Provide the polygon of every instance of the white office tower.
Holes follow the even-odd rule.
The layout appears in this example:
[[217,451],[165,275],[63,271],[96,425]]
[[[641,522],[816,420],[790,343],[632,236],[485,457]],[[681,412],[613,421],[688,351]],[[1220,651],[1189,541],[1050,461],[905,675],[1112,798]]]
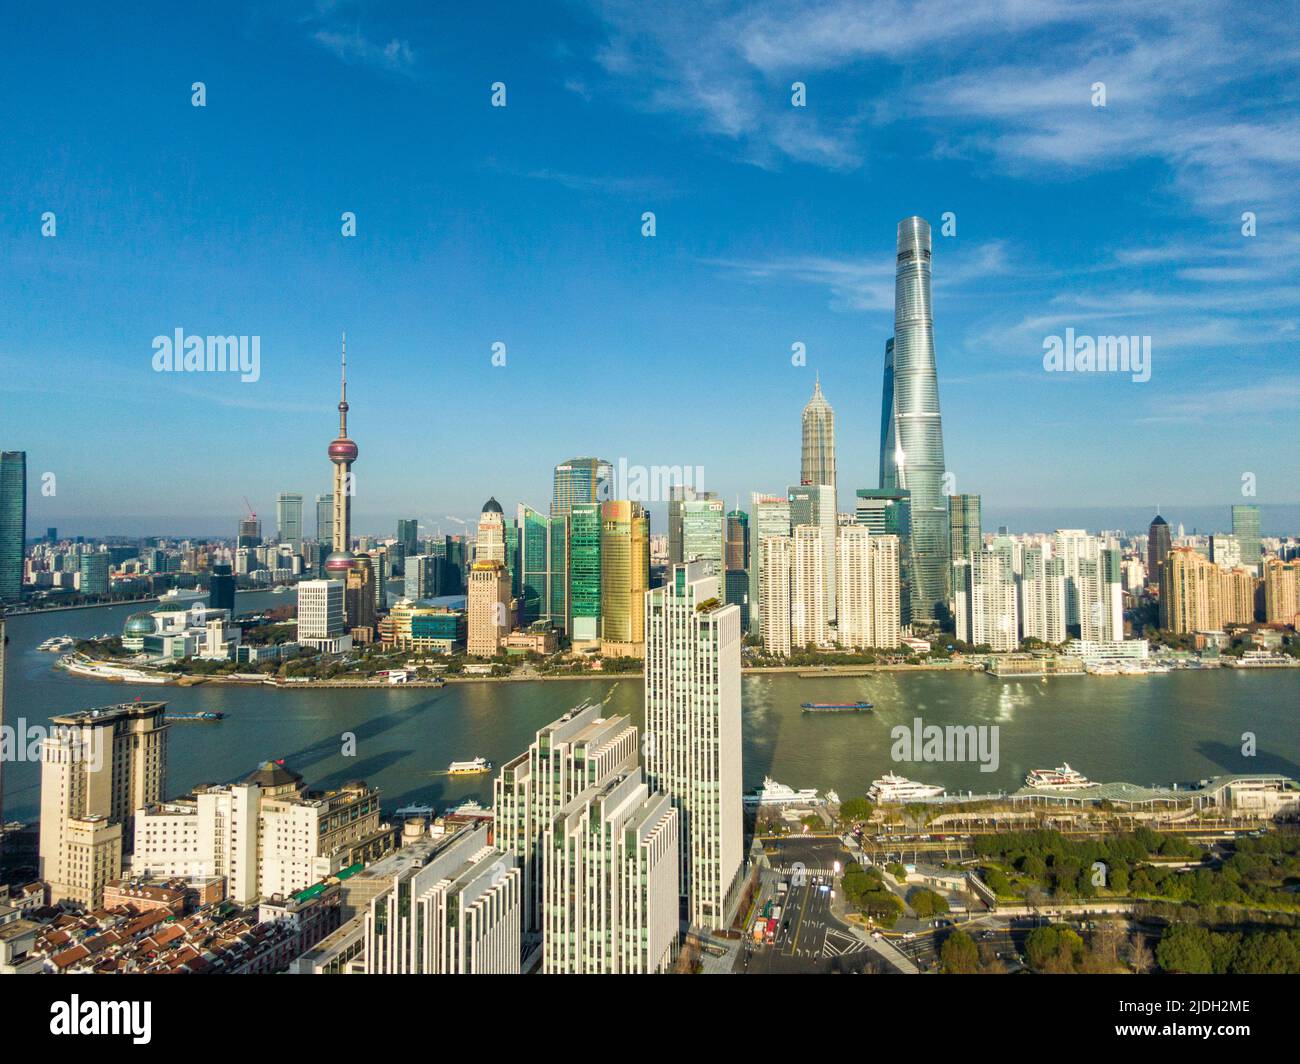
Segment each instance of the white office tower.
[[681,815],[680,893],[686,898],[690,925],[713,930],[726,928],[738,897],[743,863],[740,609],[734,604],[724,604],[718,578],[705,576],[699,563],[673,566],[666,585],[651,590],[646,597],[645,718],[646,776],[651,787],[666,792]]
[[975,646],[987,645],[994,652],[1012,651],[1017,648],[1019,628],[1014,572],[1006,554],[997,550],[974,551],[969,558],[960,560],[954,567],[954,573],[959,585],[955,600],[957,639]]
[[[759,603],[761,591],[762,555],[761,551],[763,540],[773,536],[789,537],[791,531],[790,504],[787,496],[751,493],[749,557],[750,603]],[[761,634],[761,612],[750,609],[750,634]]]
[[424,837],[375,862],[356,877],[358,888],[363,878],[387,883],[370,900],[365,916],[365,969],[368,974],[520,974],[521,962],[521,875],[514,858],[489,845],[487,824],[467,826],[452,836]]
[[1146,584],[1145,567],[1139,558],[1128,558],[1123,561],[1123,590],[1127,593],[1134,595],[1139,595]]
[[1084,614],[1090,611],[1092,600],[1084,601],[1090,589],[1084,585],[1092,578],[1081,573],[1081,563],[1098,559],[1100,551],[1100,541],[1082,529],[1060,529],[1054,533],[1054,556],[1062,562],[1065,581],[1065,620],[1067,625],[1081,625]]
[[865,526],[850,524],[840,527],[837,554],[839,572],[837,582],[837,643],[846,648],[896,648],[901,638],[900,620],[899,543],[898,537],[890,535],[873,536]]
[[819,647],[829,642],[828,612],[826,598],[825,568],[827,563],[824,537],[821,529],[814,525],[797,525],[793,531],[793,558],[791,584],[791,640],[794,647],[801,650],[809,646]]
[[542,849],[543,919],[543,972],[549,974],[656,974],[668,971],[675,953],[679,927],[678,896],[679,814],[664,793],[651,793],[639,767],[611,776],[584,789],[547,824]]
[[766,536],[759,551],[762,573],[759,585],[758,605],[759,629],[765,653],[772,656],[789,657],[791,652],[791,575],[793,563],[793,538],[786,536]]
[[495,842],[498,848],[517,857],[521,866],[524,930],[541,932],[544,891],[541,847],[549,824],[583,791],[637,767],[637,730],[625,716],[605,718],[602,704],[583,704],[538,731],[527,751],[504,763],[494,782]]
[[339,580],[311,580],[298,583],[297,642],[309,646],[330,645],[345,635],[344,607],[345,583]]
[[1044,643],[1056,645],[1063,642],[1066,636],[1065,621],[1065,595],[1063,565],[1060,559],[1048,557],[1042,547],[1030,547],[1025,550],[1020,586],[1020,613],[1023,639],[1036,639]]
[[838,523],[834,487],[827,485],[802,485],[788,489],[791,525],[795,527],[803,525],[816,526],[820,531],[822,542],[822,577],[823,587],[822,600],[827,623],[835,620],[836,598],[836,563],[835,558]]

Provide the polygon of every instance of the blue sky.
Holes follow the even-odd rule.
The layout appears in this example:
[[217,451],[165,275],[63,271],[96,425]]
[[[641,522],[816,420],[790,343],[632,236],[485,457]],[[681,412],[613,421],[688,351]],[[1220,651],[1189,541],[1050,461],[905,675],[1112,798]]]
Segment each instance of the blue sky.
[[[948,462],[958,490],[983,493],[988,521],[1053,528],[1084,506],[1097,515],[1226,512],[1251,472],[1264,507],[1298,502],[1300,247],[1295,195],[1300,164],[1296,23],[1246,5],[1188,5],[1167,16],[1151,3],[829,3],[505,3],[485,13],[468,5],[353,3],[230,5],[152,16],[73,4],[11,17],[4,38],[5,165],[0,171],[0,447],[28,451],[31,529],[230,532],[246,495],[268,516],[277,490],[328,491],[340,331],[348,330],[359,531],[388,532],[399,514],[451,531],[489,496],[546,507],[553,463],[579,453],[650,465],[703,465],[705,484],[726,494],[781,490],[798,476],[800,412],[818,371],[838,419],[841,508],[876,479],[881,360],[892,327],[894,227],[913,212],[934,224],[935,332]],[[153,372],[151,340],[176,330],[261,336],[261,380]],[[1152,379],[1043,372],[1043,339],[1064,332],[1152,336]],[[341,212],[356,212],[357,236],[340,236]],[[937,235],[945,211],[957,214],[956,237]],[[807,107],[790,106],[793,81],[807,84]],[[207,107],[190,106],[192,82],[206,83]],[[41,237],[42,212],[56,213],[57,237]],[[507,107],[489,106],[495,81],[506,83]],[[792,343],[807,345],[807,367],[790,365]],[[645,210],[657,214],[657,236],[640,236]],[[58,476],[53,499],[38,492],[45,471]],[[1256,213],[1257,236],[1242,236],[1242,212]],[[490,365],[495,341],[506,343],[507,366]],[[1106,107],[1091,105],[1096,81],[1106,83]]]

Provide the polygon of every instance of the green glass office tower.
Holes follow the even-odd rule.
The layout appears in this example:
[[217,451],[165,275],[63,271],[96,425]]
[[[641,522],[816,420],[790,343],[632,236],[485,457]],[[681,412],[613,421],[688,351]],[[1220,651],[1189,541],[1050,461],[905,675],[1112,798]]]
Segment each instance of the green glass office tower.
[[709,575],[721,577],[724,570],[726,531],[725,503],[713,492],[696,492],[691,487],[678,486],[673,488],[669,506],[669,562],[674,565],[693,560],[706,561]]
[[1232,505],[1232,532],[1237,537],[1240,548],[1241,563],[1246,566],[1259,567],[1261,555],[1260,534],[1260,511],[1258,505],[1248,504]]
[[569,635],[573,641],[592,641],[600,638],[601,595],[601,547],[602,529],[601,502],[582,502],[571,505],[569,517]]
[[109,591],[109,555],[102,552],[80,554],[79,565],[79,592],[83,595],[107,595]]
[[551,592],[550,553],[548,549],[548,517],[521,503],[517,509],[516,525],[518,530],[519,547],[518,552],[520,615],[520,625],[525,628],[540,619],[549,611]]
[[0,601],[20,599],[22,594],[26,516],[26,453],[21,451],[0,452]]
[[418,521],[414,519],[398,519],[396,538],[402,544],[407,557],[418,555]]
[[968,559],[971,553],[982,549],[981,506],[981,499],[979,495],[968,494],[950,495],[947,500],[950,538],[950,555],[954,568],[959,560]]
[[899,222],[897,240],[895,325],[892,350],[887,346],[884,392],[892,398],[885,413],[889,421],[880,434],[888,452],[882,452],[882,490],[908,489],[912,529],[909,547],[912,576],[911,599],[914,620],[935,620],[948,599],[950,568],[947,503],[942,487],[945,467],[931,311],[931,234],[928,222],[914,216]]
[[548,518],[548,535],[547,546],[550,577],[548,604],[548,616],[551,624],[569,633],[569,548],[569,518],[556,516]]
[[769,495],[752,492],[751,497],[748,574],[749,578],[749,600],[752,606],[748,614],[750,634],[759,634],[760,627],[759,592],[761,580],[762,541],[772,537],[785,537],[791,535],[791,508],[789,498],[785,495]]

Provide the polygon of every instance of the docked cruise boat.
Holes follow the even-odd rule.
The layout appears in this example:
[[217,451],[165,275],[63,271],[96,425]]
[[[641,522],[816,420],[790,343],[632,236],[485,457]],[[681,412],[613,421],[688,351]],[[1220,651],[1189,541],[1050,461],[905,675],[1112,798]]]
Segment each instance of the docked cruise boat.
[[189,603],[206,597],[207,592],[200,589],[172,588],[157,597],[160,603]]
[[755,807],[767,805],[806,804],[818,804],[818,790],[810,788],[796,790],[784,784],[776,782],[770,777],[765,777],[762,787],[743,796],[744,805]]
[[467,761],[454,761],[450,764],[448,772],[453,775],[470,775],[487,773],[491,771],[493,765],[483,757],[478,757]]
[[1054,769],[1035,769],[1030,771],[1025,778],[1025,783],[1029,788],[1044,790],[1057,790],[1094,787],[1098,785],[1065,763]]
[[868,798],[874,802],[905,802],[913,800],[941,797],[945,792],[945,787],[925,784],[913,781],[894,773],[888,773],[872,783],[867,793]]

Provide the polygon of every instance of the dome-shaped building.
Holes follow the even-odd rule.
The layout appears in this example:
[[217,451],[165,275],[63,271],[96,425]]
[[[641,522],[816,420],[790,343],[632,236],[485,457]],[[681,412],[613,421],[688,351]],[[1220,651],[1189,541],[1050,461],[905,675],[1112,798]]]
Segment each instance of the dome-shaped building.
[[483,514],[493,513],[498,514],[503,514],[503,510],[501,506],[494,497],[490,497],[481,510]]
[[143,650],[144,637],[155,634],[158,626],[152,612],[138,612],[130,615],[125,622],[122,635],[122,643],[124,648],[136,651]]

